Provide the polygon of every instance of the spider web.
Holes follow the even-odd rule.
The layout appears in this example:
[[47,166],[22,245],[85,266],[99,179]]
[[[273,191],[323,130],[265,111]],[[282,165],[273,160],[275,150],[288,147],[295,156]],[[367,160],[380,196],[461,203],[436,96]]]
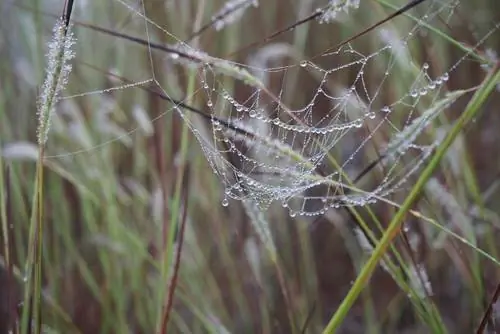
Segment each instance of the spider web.
[[[196,70],[199,88],[193,92],[204,104],[205,122],[177,104],[172,108],[183,118],[198,141],[210,166],[225,188],[222,205],[227,206],[229,199],[252,200],[263,210],[276,201],[289,210],[291,216],[324,214],[328,209],[343,206],[362,206],[381,200],[405,188],[429,157],[441,140],[430,131],[429,126],[459,98],[465,94],[466,90],[448,91],[446,83],[455,70],[466,60],[472,57],[473,48],[482,45],[500,26],[492,27],[474,47],[462,47],[462,57],[446,69],[418,59],[413,53],[419,36],[435,33],[434,26],[443,22],[451,23],[459,0],[429,0],[417,9],[420,14],[409,29],[397,32],[384,26],[371,33],[381,46],[375,51],[366,51],[352,42],[311,58],[295,53],[291,45],[274,43],[254,48],[244,64],[214,57],[185,43],[146,17],[143,3],[138,7],[121,0],[115,0],[134,16],[145,20],[145,38],[151,43],[150,29],[158,29],[178,42],[169,46],[172,51],[164,59],[171,64]],[[323,14],[318,23],[323,24],[369,8],[365,2],[350,7],[343,1],[330,1],[328,20]],[[156,80],[156,70],[151,63],[152,78],[105,90],[122,90],[152,82],[170,99],[169,89]],[[238,1],[238,20],[249,8],[257,5],[257,1]],[[236,20],[233,14],[231,20],[217,23],[218,31]],[[313,90],[304,92],[300,82],[306,82]],[[222,20],[220,12],[212,14],[212,20]],[[105,94],[102,90],[77,95]],[[365,175],[363,167],[371,166],[370,173]],[[396,91],[391,84],[395,79],[399,83]],[[219,10],[228,12],[228,3]],[[121,134],[121,138],[129,136],[129,132]],[[154,49],[148,44],[149,54]]]

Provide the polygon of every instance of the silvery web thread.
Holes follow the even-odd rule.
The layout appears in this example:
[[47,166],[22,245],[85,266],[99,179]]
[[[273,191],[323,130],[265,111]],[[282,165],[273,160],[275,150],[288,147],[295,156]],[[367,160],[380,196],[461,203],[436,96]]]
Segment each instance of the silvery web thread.
[[[317,166],[325,157],[327,151],[338,143],[342,136],[351,129],[362,126],[364,117],[352,122],[338,123],[343,111],[331,114],[332,118],[324,127],[313,126],[311,122],[315,98],[325,90],[319,88],[309,105],[293,112],[304,115],[301,120],[306,120],[306,126],[283,122],[279,117],[273,118],[266,116],[266,109],[260,102],[261,91],[256,90],[248,101],[236,101],[225,89],[214,85],[221,85],[221,81],[206,77],[208,73],[216,75],[209,65],[202,69],[205,77],[202,83],[207,93],[208,100],[207,105],[218,117],[228,119],[242,127],[247,123],[245,114],[254,119],[258,120],[268,128],[272,127],[275,134],[273,137],[282,145],[293,147],[301,133],[306,137],[300,142],[303,148],[296,151],[301,155],[307,157],[308,164],[291,160],[289,156],[281,154],[268,145],[260,145],[255,139],[235,134],[231,136],[230,131],[224,131],[223,126],[213,121],[213,143],[208,146],[206,138],[199,138],[208,160],[215,172],[226,185],[226,195],[236,199],[251,197],[266,207],[272,200],[280,200],[286,203],[289,198],[300,196],[303,191],[326,182],[321,180],[312,181],[307,179],[314,171]],[[353,205],[363,205],[387,187],[389,178],[387,176],[384,184],[373,192],[357,195],[341,195],[333,197],[329,204],[333,206],[342,203]],[[248,145],[254,143],[254,148],[262,155],[269,157],[271,153],[276,154],[271,164],[261,159],[256,159],[238,147],[238,141],[243,141]],[[268,178],[263,181],[251,174],[257,170],[261,173],[265,171],[279,175],[277,179]],[[235,168],[223,155],[227,153],[235,154],[240,160],[242,167]],[[356,81],[361,82],[370,106],[376,98],[370,98],[364,84],[363,71],[359,72]],[[354,63],[359,65],[391,48],[387,46],[377,52]],[[347,64],[334,69],[323,71],[326,75],[354,64]],[[225,100],[229,105],[229,110],[218,104],[216,108],[214,101]],[[221,152],[216,143],[224,142],[228,147],[227,152]],[[423,148],[416,145],[412,148],[421,148],[424,158],[430,150],[428,146]],[[324,209],[313,212],[299,211],[304,214],[322,214]],[[341,101],[347,99],[349,95],[329,98]],[[284,113],[280,106],[274,108],[277,115]],[[365,118],[373,118],[373,111],[366,113]],[[321,145],[317,145],[313,140],[319,138]],[[337,172],[328,176],[330,178],[337,176]],[[311,62],[301,66],[314,66]],[[406,170],[405,179],[410,174]],[[410,172],[417,168],[411,167]],[[351,48],[349,52],[355,52]],[[344,51],[339,49],[337,53]],[[389,107],[385,107],[386,113]]]
[[[461,62],[467,58],[469,54],[466,53],[446,72],[434,79],[430,78],[427,72],[429,65],[424,63],[418,76],[414,83],[415,84],[424,79],[419,87],[413,87],[410,91],[409,95],[410,99],[414,99],[413,103],[407,105],[408,95],[404,96],[398,101],[390,106],[384,106],[380,111],[387,112],[391,112],[391,107],[399,103],[410,107],[410,112],[408,118],[407,124],[413,124],[410,119],[421,97],[428,95],[432,91],[436,92],[431,102],[427,108],[431,108],[435,105],[442,105],[443,107],[437,110],[435,114],[429,114],[424,111],[423,115],[416,119],[423,119],[422,123],[417,123],[417,134],[402,142],[400,146],[391,155],[390,159],[385,159],[387,163],[392,164],[391,170],[396,166],[395,159],[400,160],[409,149],[416,149],[421,151],[420,156],[416,157],[393,176],[390,171],[383,179],[378,187],[370,192],[365,192],[360,199],[357,195],[344,197],[342,201],[348,205],[360,205],[382,199],[394,192],[400,190],[407,181],[409,177],[413,174],[421,167],[432,151],[440,143],[440,138],[436,138],[430,145],[416,145],[415,140],[428,124],[436,118],[440,112],[453,103],[455,99],[463,94],[460,92],[453,92],[458,94],[449,94],[454,99],[438,99],[440,96],[439,91],[444,83],[448,80],[449,74],[457,68]],[[481,45],[499,28],[500,24],[498,24],[493,28],[477,43],[476,47]],[[313,213],[303,212],[298,212],[305,215],[322,214],[325,212],[325,208]],[[415,28],[404,41],[405,46],[410,36],[415,34],[417,27]],[[393,126],[397,133],[396,137],[404,132],[398,130],[396,126]],[[431,16],[427,14],[422,17],[427,19]],[[383,119],[392,125],[392,123],[386,118]],[[459,3],[456,3],[449,8],[453,8]],[[321,199],[326,202],[325,197]],[[335,208],[339,204],[334,204]],[[435,12],[434,16],[439,13]]]
[[[131,88],[147,84],[153,82],[160,86],[155,77],[155,71],[153,67],[153,63],[150,62],[152,77],[148,79],[124,85],[109,88],[87,92],[82,93],[64,97],[63,99],[67,99],[86,96],[91,95],[101,95],[106,92],[109,92]],[[147,28],[147,24],[150,24],[161,30],[168,35],[178,41],[180,46],[183,47],[182,42],[173,35],[153,22],[143,14],[125,2],[121,0],[114,0],[127,8],[146,22],[146,30],[147,40],[150,40],[149,35]],[[129,135],[139,129],[135,128],[119,137],[114,139],[98,145],[92,148],[101,147],[128,135]],[[75,154],[82,153],[89,150],[80,150],[82,151],[74,152],[70,153],[70,155]],[[148,53],[151,58],[151,49],[148,45]],[[163,114],[158,117],[152,120],[153,122],[165,115]],[[191,53],[201,53],[200,51],[196,50],[192,50]],[[69,154],[62,154],[64,155],[50,156],[52,157],[56,157],[65,156]],[[164,90],[162,91],[168,96],[167,92]]]
[[[420,98],[427,95],[431,91],[443,88],[443,86],[449,79],[449,75],[458,68],[461,63],[469,57],[471,52],[485,43],[487,39],[500,29],[500,21],[487,33],[467,52],[450,67],[448,71],[433,79],[429,75],[427,72],[430,66],[426,63],[423,64],[421,73],[428,80],[428,84],[424,85],[419,88],[415,88],[410,91],[410,97],[415,100],[412,106],[416,106]],[[404,179],[400,180],[393,180],[386,180],[389,182],[397,182],[391,187],[383,187],[385,181],[379,188],[380,196],[385,196],[395,191],[404,183]],[[421,147],[424,154],[428,156],[432,151],[441,141],[442,137],[437,137],[431,145]],[[444,103],[446,107],[441,110],[444,110],[466,91],[456,91],[446,94],[450,97],[456,96],[456,98],[452,98],[449,102]],[[424,127],[437,117],[440,113],[436,113],[425,119],[425,123],[418,125],[418,134],[420,134]],[[403,147],[413,148],[416,146],[413,140],[404,143]],[[437,94],[428,108],[432,108],[432,106],[444,100],[437,101],[439,96]],[[450,5],[452,12],[459,3],[457,2]],[[411,123],[410,117],[408,117],[407,124]],[[401,155],[399,148],[395,153]],[[389,158],[389,162],[393,162]],[[426,116],[425,114],[419,117]]]
[[[240,180],[237,184],[233,183],[226,193],[232,197],[239,198],[248,197],[250,192],[250,197],[254,197],[259,202],[266,204],[288,193],[291,196],[316,184],[320,184],[323,182],[306,183],[301,186],[302,181],[300,176],[305,176],[310,175],[313,170],[310,166],[304,169],[304,164],[298,169],[299,173],[289,173],[294,179],[300,182],[292,185],[294,187],[288,187],[288,192],[285,192],[283,186],[279,185],[274,189],[267,184],[259,184],[259,181],[254,178],[248,177],[249,173],[242,173],[236,169],[226,160],[218,149],[213,150],[213,145],[207,145],[208,141],[200,136],[200,133],[192,126],[193,133],[195,134],[202,144],[202,147],[212,167],[224,180],[228,181],[228,176],[225,169],[228,167],[234,171],[233,176]],[[279,118],[272,119],[273,125],[279,125],[278,134],[280,130],[285,130],[281,137],[288,136],[287,131],[291,131],[293,139],[292,144],[295,139],[297,133],[304,132],[311,134],[324,131],[328,134],[329,130],[324,128],[320,130],[317,128],[308,129],[299,127],[281,122]],[[221,139],[227,143],[230,143],[229,151],[234,152],[245,160],[249,161],[254,165],[252,169],[266,167],[270,170],[279,173],[283,173],[283,169],[275,164],[270,165],[260,162],[256,163],[255,159],[250,159],[242,152],[236,149],[236,145],[227,138]],[[224,91],[223,96],[239,111],[243,111],[246,107],[237,102]],[[314,165],[324,157],[320,155],[326,150],[322,150],[319,157],[308,159]],[[257,114],[257,119],[263,108],[255,109],[250,108],[245,111]],[[223,127],[214,121],[213,128],[217,131]],[[350,129],[350,126],[342,125],[342,128],[337,127],[333,130],[341,130]],[[285,155],[285,165],[288,165],[290,157]],[[254,92],[258,102],[259,91]],[[242,192],[241,184],[245,185],[245,192]],[[273,150],[267,144],[266,147],[269,152]],[[278,141],[279,145],[284,145],[285,141]],[[305,149],[299,152],[304,153],[308,145],[304,145]],[[233,191],[233,188],[239,193],[235,195]],[[260,194],[264,189],[264,196]],[[345,199],[348,200],[353,197],[349,197]],[[211,70],[210,66],[205,67]],[[182,110],[177,110],[182,114]],[[217,138],[216,134],[213,138]],[[273,192],[268,191],[273,189]],[[246,140],[251,142],[253,140]],[[243,179],[243,184],[241,179]],[[340,138],[341,136],[336,137]]]
[[[336,198],[332,201],[334,207],[339,206],[339,201],[348,205],[362,205],[374,201],[378,198],[389,195],[390,193],[399,189],[406,181],[423,163],[432,151],[437,142],[431,143],[431,145],[419,146],[414,144],[414,140],[403,142],[396,152],[392,153],[391,166],[378,187],[372,191],[354,195],[344,196]],[[415,100],[414,104],[409,105],[408,124],[411,117],[421,96],[426,96],[429,92],[438,88],[447,80],[448,76],[444,75],[434,80],[431,79],[427,73],[428,65],[424,64],[415,79],[410,94]],[[363,69],[360,70],[363,97],[360,97],[354,86],[351,88],[358,99],[370,101],[366,107],[368,118],[373,118],[372,104],[381,89],[384,82],[392,68],[395,60],[391,52],[389,63],[386,70],[385,75],[372,98],[368,92],[362,74]],[[396,132],[399,132],[397,126],[393,125],[387,117],[391,112],[393,107],[399,104],[406,105],[407,94],[397,101],[388,106],[384,106],[379,112],[382,116],[382,120],[375,126],[374,132],[385,122],[389,123],[393,127]],[[408,164],[398,171],[396,168],[404,153],[410,148],[419,150],[421,155],[415,158],[413,164]],[[344,168],[369,140],[372,135],[368,135],[349,158],[345,162],[341,167]],[[418,32],[419,25],[416,25],[401,42],[405,48],[407,43],[411,36]],[[388,45],[378,52],[365,58],[368,60],[373,56],[377,56],[387,49],[392,49],[392,45]],[[437,16],[444,7],[433,12],[429,9],[432,15],[425,14],[423,18],[429,19],[432,16]],[[439,96],[439,91],[436,92],[430,106],[436,101]],[[323,196],[322,201],[328,203],[328,198]],[[315,213],[321,214],[325,212],[324,208]],[[419,133],[421,132],[427,123],[421,127]],[[352,49],[350,52],[356,52]],[[419,88],[414,88],[418,86],[422,86]]]
[[[271,138],[275,139],[276,145],[269,145],[269,138],[265,138],[265,145],[259,144],[257,140],[242,136],[227,130],[214,120],[212,130],[217,133],[223,130],[221,134],[212,134],[212,140],[196,129],[199,126],[188,121],[193,132],[200,142],[209,162],[216,174],[222,178],[226,186],[226,195],[238,199],[251,198],[265,206],[274,200],[282,200],[286,205],[290,198],[299,198],[302,192],[325,182],[307,180],[308,176],[312,175],[316,166],[325,156],[325,147],[331,147],[338,143],[344,134],[363,124],[363,119],[351,123],[339,124],[332,121],[330,126],[320,128],[315,126],[299,126],[284,122],[277,118],[272,119],[266,116],[266,105],[259,102],[261,91],[257,89],[253,95],[253,101],[249,99],[240,103],[233,98],[223,88],[219,88],[214,91],[232,105],[237,112],[247,112],[251,118],[265,120],[261,123],[268,127],[273,127],[274,134]],[[358,196],[348,195],[336,196],[342,203],[362,205],[382,191],[389,184],[387,176],[381,187],[371,192],[362,193]],[[253,144],[255,150],[268,156],[275,154],[282,164],[262,162],[237,147],[238,141]],[[284,154],[277,148],[282,147],[293,147],[296,142],[304,144],[301,149],[295,151],[308,158],[307,163],[291,161],[290,156]],[[247,168],[237,168],[225,158],[223,152],[213,143],[224,142],[229,145],[228,153],[235,153]],[[225,114],[228,120],[244,128],[249,122],[243,117],[232,117],[234,110],[230,109],[229,115]],[[209,64],[205,64],[202,77],[203,86],[205,90],[208,83],[207,72],[214,76],[216,72]],[[273,172],[279,176],[275,179],[269,178],[262,180],[257,177],[260,167],[261,175],[263,170]],[[313,135],[323,135],[324,145],[312,145]],[[322,201],[326,200],[332,205],[339,205],[339,201],[330,200],[333,196],[328,195],[320,197]],[[313,102],[310,107],[295,112],[312,115]],[[406,143],[407,147],[417,148],[426,153],[432,150],[424,151],[422,147]],[[364,59],[369,59],[381,53],[385,48]],[[343,113],[332,113],[338,120]],[[280,114],[284,111],[278,106],[275,110]],[[340,69],[325,71],[326,75]],[[215,81],[211,83],[213,88],[216,82],[219,86],[221,81]],[[207,107],[213,107],[213,102],[208,101]],[[184,111],[177,109],[181,116],[185,116]],[[382,111],[390,111],[390,107],[383,107]],[[301,133],[306,137],[302,140],[298,140]],[[192,53],[202,53],[197,50],[191,50]],[[357,79],[364,80],[362,73]],[[398,181],[399,186],[406,178]],[[368,98],[369,102],[373,102],[374,98]],[[371,119],[371,112],[366,116]],[[305,63],[306,67],[314,65]],[[409,95],[414,95],[414,89]],[[396,191],[398,186],[391,189]],[[320,93],[319,88],[315,96]],[[364,142],[368,142],[369,136]],[[414,164],[413,170],[417,169]],[[247,130],[251,133],[251,128]]]
[[[463,56],[450,67],[448,71],[432,80],[427,73],[429,66],[426,62],[422,65],[422,73],[429,83],[419,88],[415,88],[410,91],[410,97],[415,99],[412,107],[416,106],[420,98],[427,95],[431,91],[442,88],[444,83],[449,80],[449,74],[456,70],[461,63],[469,56],[472,51],[482,45],[492,34],[500,29],[500,23],[498,23],[471,48],[469,52],[465,52]],[[402,146],[403,150],[410,148],[421,148],[424,158],[427,158],[435,147],[440,143],[442,137],[437,137],[429,146],[417,146],[413,142],[424,129],[426,125],[433,121],[439,115],[440,111],[444,110],[455,101],[458,97],[462,96],[465,91],[455,91],[447,94],[448,98],[438,100],[439,95],[434,96],[433,101],[428,107],[431,111],[434,105],[442,104],[443,108],[438,110],[435,114],[428,115],[428,112],[425,112],[416,119],[424,118],[424,122],[417,124],[417,133],[412,140],[404,141]],[[406,182],[407,176],[401,179],[385,177],[381,185],[372,193],[378,197],[384,197],[398,190]],[[420,167],[426,159],[416,160],[416,164],[410,167],[410,175]],[[398,156],[402,156],[401,146],[394,152]],[[387,163],[393,163],[394,155],[392,159],[388,159]],[[407,123],[414,125],[408,117]],[[403,133],[404,129],[395,136]],[[453,8],[456,6],[449,6]]]
[[[234,102],[234,99],[227,94],[226,92],[222,94],[224,98],[234,105],[237,111],[240,111],[245,108],[243,107],[239,104]],[[268,119],[274,123],[275,125],[280,123],[280,121],[277,117],[276,119]],[[306,129],[294,128],[298,132],[308,132],[308,130]],[[244,158],[246,158],[246,156],[240,151],[235,152],[240,156]],[[286,130],[290,130],[290,127],[286,125],[282,124],[282,127],[286,129]],[[231,150],[229,151],[234,151],[235,149],[233,144],[231,144]],[[215,127],[217,129],[221,127],[217,123]],[[222,139],[227,142],[229,142],[227,138]],[[271,169],[276,167],[273,165],[268,167],[272,168]],[[211,104],[213,103],[209,102],[208,106],[213,105]],[[317,129],[312,131],[313,133],[317,131]],[[237,176],[242,177],[242,174]],[[282,189],[279,189],[280,192],[282,192]],[[260,167],[262,167],[262,163],[261,162]],[[252,184],[256,182],[252,181]],[[248,160],[250,159],[245,159]]]
[[[147,84],[153,82],[160,86],[155,77],[155,72],[152,61],[150,62],[152,77],[148,79],[129,84],[88,92],[77,94],[70,96],[64,97],[64,99],[67,99],[92,95],[100,95],[104,93],[109,92],[131,88]],[[176,38],[176,37],[157,25],[143,14],[125,2],[121,0],[115,0],[146,21],[146,30],[147,40],[150,40],[149,35],[147,28],[147,24],[151,24],[162,31],[175,39],[179,42],[177,46],[182,50],[190,47],[182,44],[182,42]],[[193,54],[203,54],[201,51],[192,49],[190,52]],[[132,133],[138,129],[135,129],[119,137],[127,136]],[[98,145],[99,147],[108,144],[116,140],[112,140],[105,143]],[[148,53],[151,58],[151,49],[148,45]],[[82,150],[74,153],[82,153],[87,150]],[[168,96],[167,92],[164,90],[162,91]],[[176,58],[174,54],[172,58]],[[204,58],[201,55],[200,58]],[[251,3],[254,5],[256,3]],[[300,131],[300,127],[298,130]],[[155,121],[156,119],[152,120]]]
[[[234,198],[241,199],[249,197],[260,203],[267,205],[274,200],[280,200],[287,204],[288,199],[300,196],[302,192],[310,188],[325,182],[322,181],[309,181],[305,178],[313,174],[315,168],[325,155],[325,147],[331,147],[338,143],[344,134],[363,123],[363,119],[359,122],[339,124],[332,121],[330,125],[320,128],[313,126],[305,127],[283,122],[278,118],[271,119],[265,115],[265,108],[259,104],[261,91],[255,90],[252,101],[238,102],[222,89],[219,90],[222,94],[238,112],[254,113],[254,119],[262,118],[264,124],[270,125],[277,129],[276,139],[277,145],[293,147],[295,142],[299,142],[299,134],[305,134],[305,138],[301,143],[305,143],[302,149],[298,150],[300,154],[308,157],[308,163],[291,161],[289,155],[283,155],[281,151],[269,145],[255,145],[255,149],[262,153],[265,149],[268,156],[276,152],[282,164],[262,162],[243,152],[234,145],[237,141],[233,139],[236,135],[224,130],[222,137],[219,133],[222,126],[213,121],[213,131],[218,133],[213,135],[215,141],[233,144],[228,151],[237,154],[246,165],[248,171],[244,172],[235,168],[224,156],[218,148],[214,149],[213,143],[204,136],[196,129],[196,125],[190,124],[191,129],[200,142],[210,164],[216,173],[221,176],[227,188],[226,195]],[[258,168],[265,169],[282,176],[276,180],[269,179],[264,182],[251,174]],[[363,200],[369,199],[369,193],[360,197],[343,195],[339,197],[345,203],[350,202],[364,204]],[[228,118],[243,127],[249,123],[242,117],[231,117],[231,110]],[[314,135],[320,135],[323,141],[321,146],[311,144]],[[295,112],[312,115],[312,105]],[[214,74],[213,68],[207,64],[204,68],[203,76],[207,77],[207,72]],[[338,120],[342,112],[334,114],[333,119]],[[259,141],[248,138],[245,142],[256,143]],[[337,70],[327,70],[325,76]],[[184,112],[178,109],[179,114],[184,117]],[[331,201],[334,205],[338,205],[339,201]],[[281,110],[279,105],[276,110],[279,114]],[[372,57],[383,51],[379,51],[371,56]],[[278,181],[272,184],[268,181]],[[234,178],[240,180],[235,183]],[[316,95],[320,92],[319,88]]]

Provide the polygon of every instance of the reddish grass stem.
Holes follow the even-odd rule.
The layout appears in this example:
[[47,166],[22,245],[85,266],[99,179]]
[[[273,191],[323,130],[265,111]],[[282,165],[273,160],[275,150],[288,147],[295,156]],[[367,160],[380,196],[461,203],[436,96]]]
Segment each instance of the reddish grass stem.
[[172,310],[175,291],[180,268],[181,258],[186,224],[188,207],[189,192],[189,188],[188,186],[189,182],[188,177],[189,173],[184,173],[185,175],[183,179],[183,206],[181,219],[180,224],[180,228],[178,236],[178,240],[177,251],[175,255],[173,273],[167,296],[166,304],[164,310],[161,323],[160,329],[158,334],[166,333],[169,317]]
[[493,310],[493,306],[497,301],[500,295],[500,283],[498,283],[494,293],[489,303],[487,308],[484,313],[479,326],[478,327],[476,331],[476,334],[480,334],[485,333],[486,328],[491,316],[491,314]]

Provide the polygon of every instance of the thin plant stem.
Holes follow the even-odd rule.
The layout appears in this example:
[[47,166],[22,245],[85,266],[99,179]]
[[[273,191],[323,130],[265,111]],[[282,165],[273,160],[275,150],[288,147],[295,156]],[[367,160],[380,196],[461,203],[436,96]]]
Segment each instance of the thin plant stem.
[[44,173],[43,162],[43,157],[44,151],[43,147],[40,147],[37,165],[37,189],[35,190],[37,194],[37,223],[35,239],[36,248],[35,265],[35,277],[33,297],[33,311],[34,317],[35,333],[41,333],[41,327],[42,323],[41,314],[42,292],[42,281],[43,269],[42,265],[43,259],[43,219],[44,215],[43,208],[44,195],[43,180]]
[[189,191],[189,187],[187,186],[188,180],[187,174],[183,179],[186,180],[184,189],[182,217],[181,217],[177,250],[175,257],[173,273],[171,281],[169,288],[164,314],[162,320],[160,333],[166,333],[169,317],[171,313],[173,305],[173,301],[177,283],[180,267],[184,239],[188,208]]

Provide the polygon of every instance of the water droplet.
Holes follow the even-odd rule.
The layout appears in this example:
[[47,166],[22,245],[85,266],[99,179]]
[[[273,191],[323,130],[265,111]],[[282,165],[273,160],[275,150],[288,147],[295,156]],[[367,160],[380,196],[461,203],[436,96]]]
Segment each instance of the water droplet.
[[424,63],[423,65],[423,69],[425,70],[429,69],[429,64],[428,63]]
[[214,130],[218,131],[222,129],[222,127],[219,121],[213,121]]
[[302,67],[306,67],[308,64],[308,62],[304,60],[300,62],[300,66]]
[[416,90],[412,90],[410,94],[412,96],[410,97],[416,98],[418,96],[418,92]]
[[390,113],[391,111],[391,109],[387,106],[385,106],[380,110],[385,113]]
[[449,80],[449,74],[445,72],[441,77],[441,79],[445,82]]
[[354,126],[357,128],[361,128],[363,125],[363,120],[361,119],[357,119],[359,120],[354,121]]
[[228,198],[224,198],[222,201],[222,203],[221,203],[223,207],[227,207],[229,204],[228,200],[226,199]]
[[213,105],[212,101],[209,100],[207,103],[208,108],[209,107],[212,107]]

